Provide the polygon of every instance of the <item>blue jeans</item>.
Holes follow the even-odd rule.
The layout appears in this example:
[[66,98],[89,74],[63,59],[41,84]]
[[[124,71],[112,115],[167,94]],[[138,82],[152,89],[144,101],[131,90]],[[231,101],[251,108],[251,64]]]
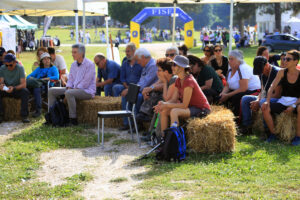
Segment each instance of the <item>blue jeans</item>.
[[120,95],[125,88],[122,84],[115,84],[112,88],[113,95],[116,96],[114,97],[120,96]]
[[35,107],[36,111],[41,110],[42,102],[41,94],[42,92],[42,88],[34,88],[33,91],[33,93],[35,101]]
[[113,92],[113,89],[112,89],[115,84],[116,86],[116,83],[111,83],[113,84],[106,84],[104,87],[105,96],[115,96]]
[[[141,105],[143,102],[143,97],[142,93],[139,93],[138,96],[137,102],[135,108],[135,116],[136,116],[140,109]],[[122,110],[126,110],[126,104],[127,102],[125,97],[122,97],[121,106],[122,106]],[[124,118],[123,119],[123,125],[125,126],[129,125],[128,120],[128,118],[126,117]],[[130,103],[128,106],[128,110],[131,110],[132,109],[132,105]]]
[[[245,126],[250,126],[252,123],[252,112],[250,107],[250,103],[253,101],[257,100],[258,97],[253,95],[246,95],[244,96],[243,96],[241,101],[242,115],[242,124]],[[266,98],[262,98],[259,103],[261,108],[261,106],[266,100]],[[272,98],[271,97],[270,102],[276,102],[279,100],[276,98]],[[266,127],[265,121],[264,123],[264,127]]]

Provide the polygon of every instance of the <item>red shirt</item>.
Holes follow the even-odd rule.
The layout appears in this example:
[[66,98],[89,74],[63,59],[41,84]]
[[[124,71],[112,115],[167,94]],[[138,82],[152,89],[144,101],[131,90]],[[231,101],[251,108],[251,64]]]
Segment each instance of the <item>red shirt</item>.
[[203,109],[205,108],[210,110],[210,106],[208,102],[206,97],[199,86],[197,82],[192,75],[189,75],[184,79],[183,84],[184,85],[181,85],[180,78],[177,78],[175,84],[175,86],[178,90],[179,94],[179,98],[182,103],[183,101],[183,96],[184,90],[186,87],[190,87],[194,89],[193,90],[191,98],[189,103],[189,107],[194,106],[198,108]]

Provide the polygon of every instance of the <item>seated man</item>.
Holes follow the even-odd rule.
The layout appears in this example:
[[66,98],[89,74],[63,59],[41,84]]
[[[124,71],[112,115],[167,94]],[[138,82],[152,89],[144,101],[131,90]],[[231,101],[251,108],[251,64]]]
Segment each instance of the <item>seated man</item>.
[[[120,65],[114,61],[106,59],[104,55],[101,53],[99,53],[95,55],[94,60],[95,63],[98,68],[98,73],[96,81],[97,93],[97,95],[101,95],[101,88],[104,88],[105,96],[120,96],[116,94],[113,94],[113,89],[112,91],[113,86],[120,83]],[[103,77],[104,81],[102,83],[102,79]]]
[[[262,89],[258,96],[254,95],[247,95],[243,96],[241,100],[242,118],[242,126],[241,130],[242,134],[250,134],[252,133],[252,129],[251,125],[252,121],[252,116],[251,111],[258,111],[261,105],[265,102],[267,93],[280,68],[279,68],[268,63],[268,61],[265,57],[261,56],[257,56],[254,60],[253,65],[254,63],[253,73],[254,75],[258,75],[260,77],[261,81],[261,87]],[[277,92],[276,92],[272,94],[272,98],[269,100],[272,102],[276,102],[278,99],[275,97],[278,96],[278,92],[279,87],[277,87]]]
[[55,53],[55,49],[52,47],[48,47],[48,53],[50,54],[51,58],[51,60],[54,66],[56,66],[59,71],[59,74],[61,81],[62,86],[65,86],[67,82],[68,78],[68,72],[65,60],[63,56],[62,55],[58,55]]
[[173,60],[177,54],[178,56],[179,54],[179,49],[175,46],[171,46],[166,49],[166,53],[165,56]]
[[77,120],[76,107],[76,99],[84,100],[93,98],[95,94],[96,90],[95,79],[95,65],[89,59],[85,58],[85,46],[82,44],[74,44],[72,47],[72,55],[75,62],[72,63],[71,67],[68,81],[66,87],[53,87],[49,89],[48,94],[49,101],[48,104],[49,107],[53,105],[56,99],[56,97],[64,94],[66,99],[68,103],[70,122],[73,126],[78,124]]
[[213,103],[216,100],[223,89],[223,85],[221,80],[216,72],[212,67],[205,65],[203,61],[199,58],[195,56],[191,55],[186,56],[189,60],[190,65],[191,69],[191,73],[192,73],[201,89],[205,95],[209,103]]
[[[283,112],[288,113],[293,113],[297,114],[297,127],[295,139],[294,137],[291,144],[295,146],[300,145],[300,92],[299,94],[300,88],[300,71],[296,67],[299,61],[300,56],[297,50],[291,50],[287,52],[285,59],[285,69],[280,69],[271,85],[270,89],[268,90],[267,99],[262,106],[262,110],[264,119],[269,129],[270,135],[266,142],[271,142],[277,139],[275,133],[275,129],[273,119],[271,114],[279,114]],[[274,90],[278,85],[280,83],[282,92],[280,97],[277,102],[272,102],[270,100]]]
[[3,97],[7,97],[20,98],[21,100],[21,110],[22,122],[24,123],[28,123],[30,122],[28,118],[28,104],[29,94],[30,94],[27,88],[26,89],[26,84],[24,68],[18,64],[17,64],[15,55],[11,54],[7,54],[4,58],[3,62],[5,63],[0,68],[0,124],[3,120],[4,116],[4,108],[2,103],[2,99]]
[[134,55],[136,48],[135,44],[134,43],[130,43],[126,45],[126,51],[125,49],[126,56],[123,60],[120,74],[120,79],[122,84],[115,84],[113,87],[113,93],[115,96],[119,96],[121,94],[122,96],[126,96],[123,93],[124,89],[128,89],[128,85],[131,83],[138,84],[136,83],[140,80],[142,69],[143,69],[134,59]]
[[[156,74],[157,70],[155,59],[152,58],[150,52],[147,50],[143,48],[138,48],[140,49],[137,49],[134,55],[134,58],[141,67],[143,67],[141,78],[137,84],[140,86],[140,93],[139,93],[135,111],[137,113],[143,101],[143,97],[141,92],[142,92],[145,87],[148,87],[155,83],[158,79]],[[128,90],[129,89],[125,89],[124,92],[124,97],[122,97],[122,109],[125,110],[126,108],[126,102],[125,95],[127,94]],[[127,118],[124,118],[123,123],[123,127],[120,128],[120,130],[128,130],[129,126]]]

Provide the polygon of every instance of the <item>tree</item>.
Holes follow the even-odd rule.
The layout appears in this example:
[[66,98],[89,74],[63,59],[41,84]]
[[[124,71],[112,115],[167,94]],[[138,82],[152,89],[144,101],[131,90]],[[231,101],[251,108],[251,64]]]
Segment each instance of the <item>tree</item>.
[[129,25],[130,24],[130,20],[134,17],[142,10],[146,7],[156,7],[160,4],[152,3],[145,3],[139,2],[135,3],[121,2],[109,2],[108,4],[108,8],[111,18],[117,20],[122,23],[125,24]]
[[239,31],[243,37],[244,31],[245,20],[249,20],[255,16],[255,11],[257,7],[256,4],[253,3],[249,4],[244,4],[238,3],[234,8],[234,19],[237,23],[239,27]]

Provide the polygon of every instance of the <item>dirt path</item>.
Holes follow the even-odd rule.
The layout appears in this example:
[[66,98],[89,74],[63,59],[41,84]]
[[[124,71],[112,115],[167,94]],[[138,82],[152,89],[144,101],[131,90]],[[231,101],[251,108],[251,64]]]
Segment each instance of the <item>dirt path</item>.
[[[143,173],[147,170],[141,166],[135,166],[130,163],[139,156],[145,153],[150,148],[139,148],[137,143],[130,141],[131,137],[130,134],[111,129],[105,130],[118,136],[104,143],[104,148],[100,146],[81,149],[62,149],[44,153],[41,154],[41,162],[43,163],[40,169],[37,173],[39,182],[40,181],[48,182],[53,186],[61,184],[65,182],[65,178],[77,174],[84,172],[88,172],[92,174],[94,178],[92,181],[88,182],[84,189],[80,194],[86,198],[84,199],[103,199],[107,198],[126,199],[135,186],[142,181],[137,178],[139,173]],[[126,143],[118,145],[113,145],[112,142],[121,139],[126,141]],[[123,180],[120,182],[117,180]]]

